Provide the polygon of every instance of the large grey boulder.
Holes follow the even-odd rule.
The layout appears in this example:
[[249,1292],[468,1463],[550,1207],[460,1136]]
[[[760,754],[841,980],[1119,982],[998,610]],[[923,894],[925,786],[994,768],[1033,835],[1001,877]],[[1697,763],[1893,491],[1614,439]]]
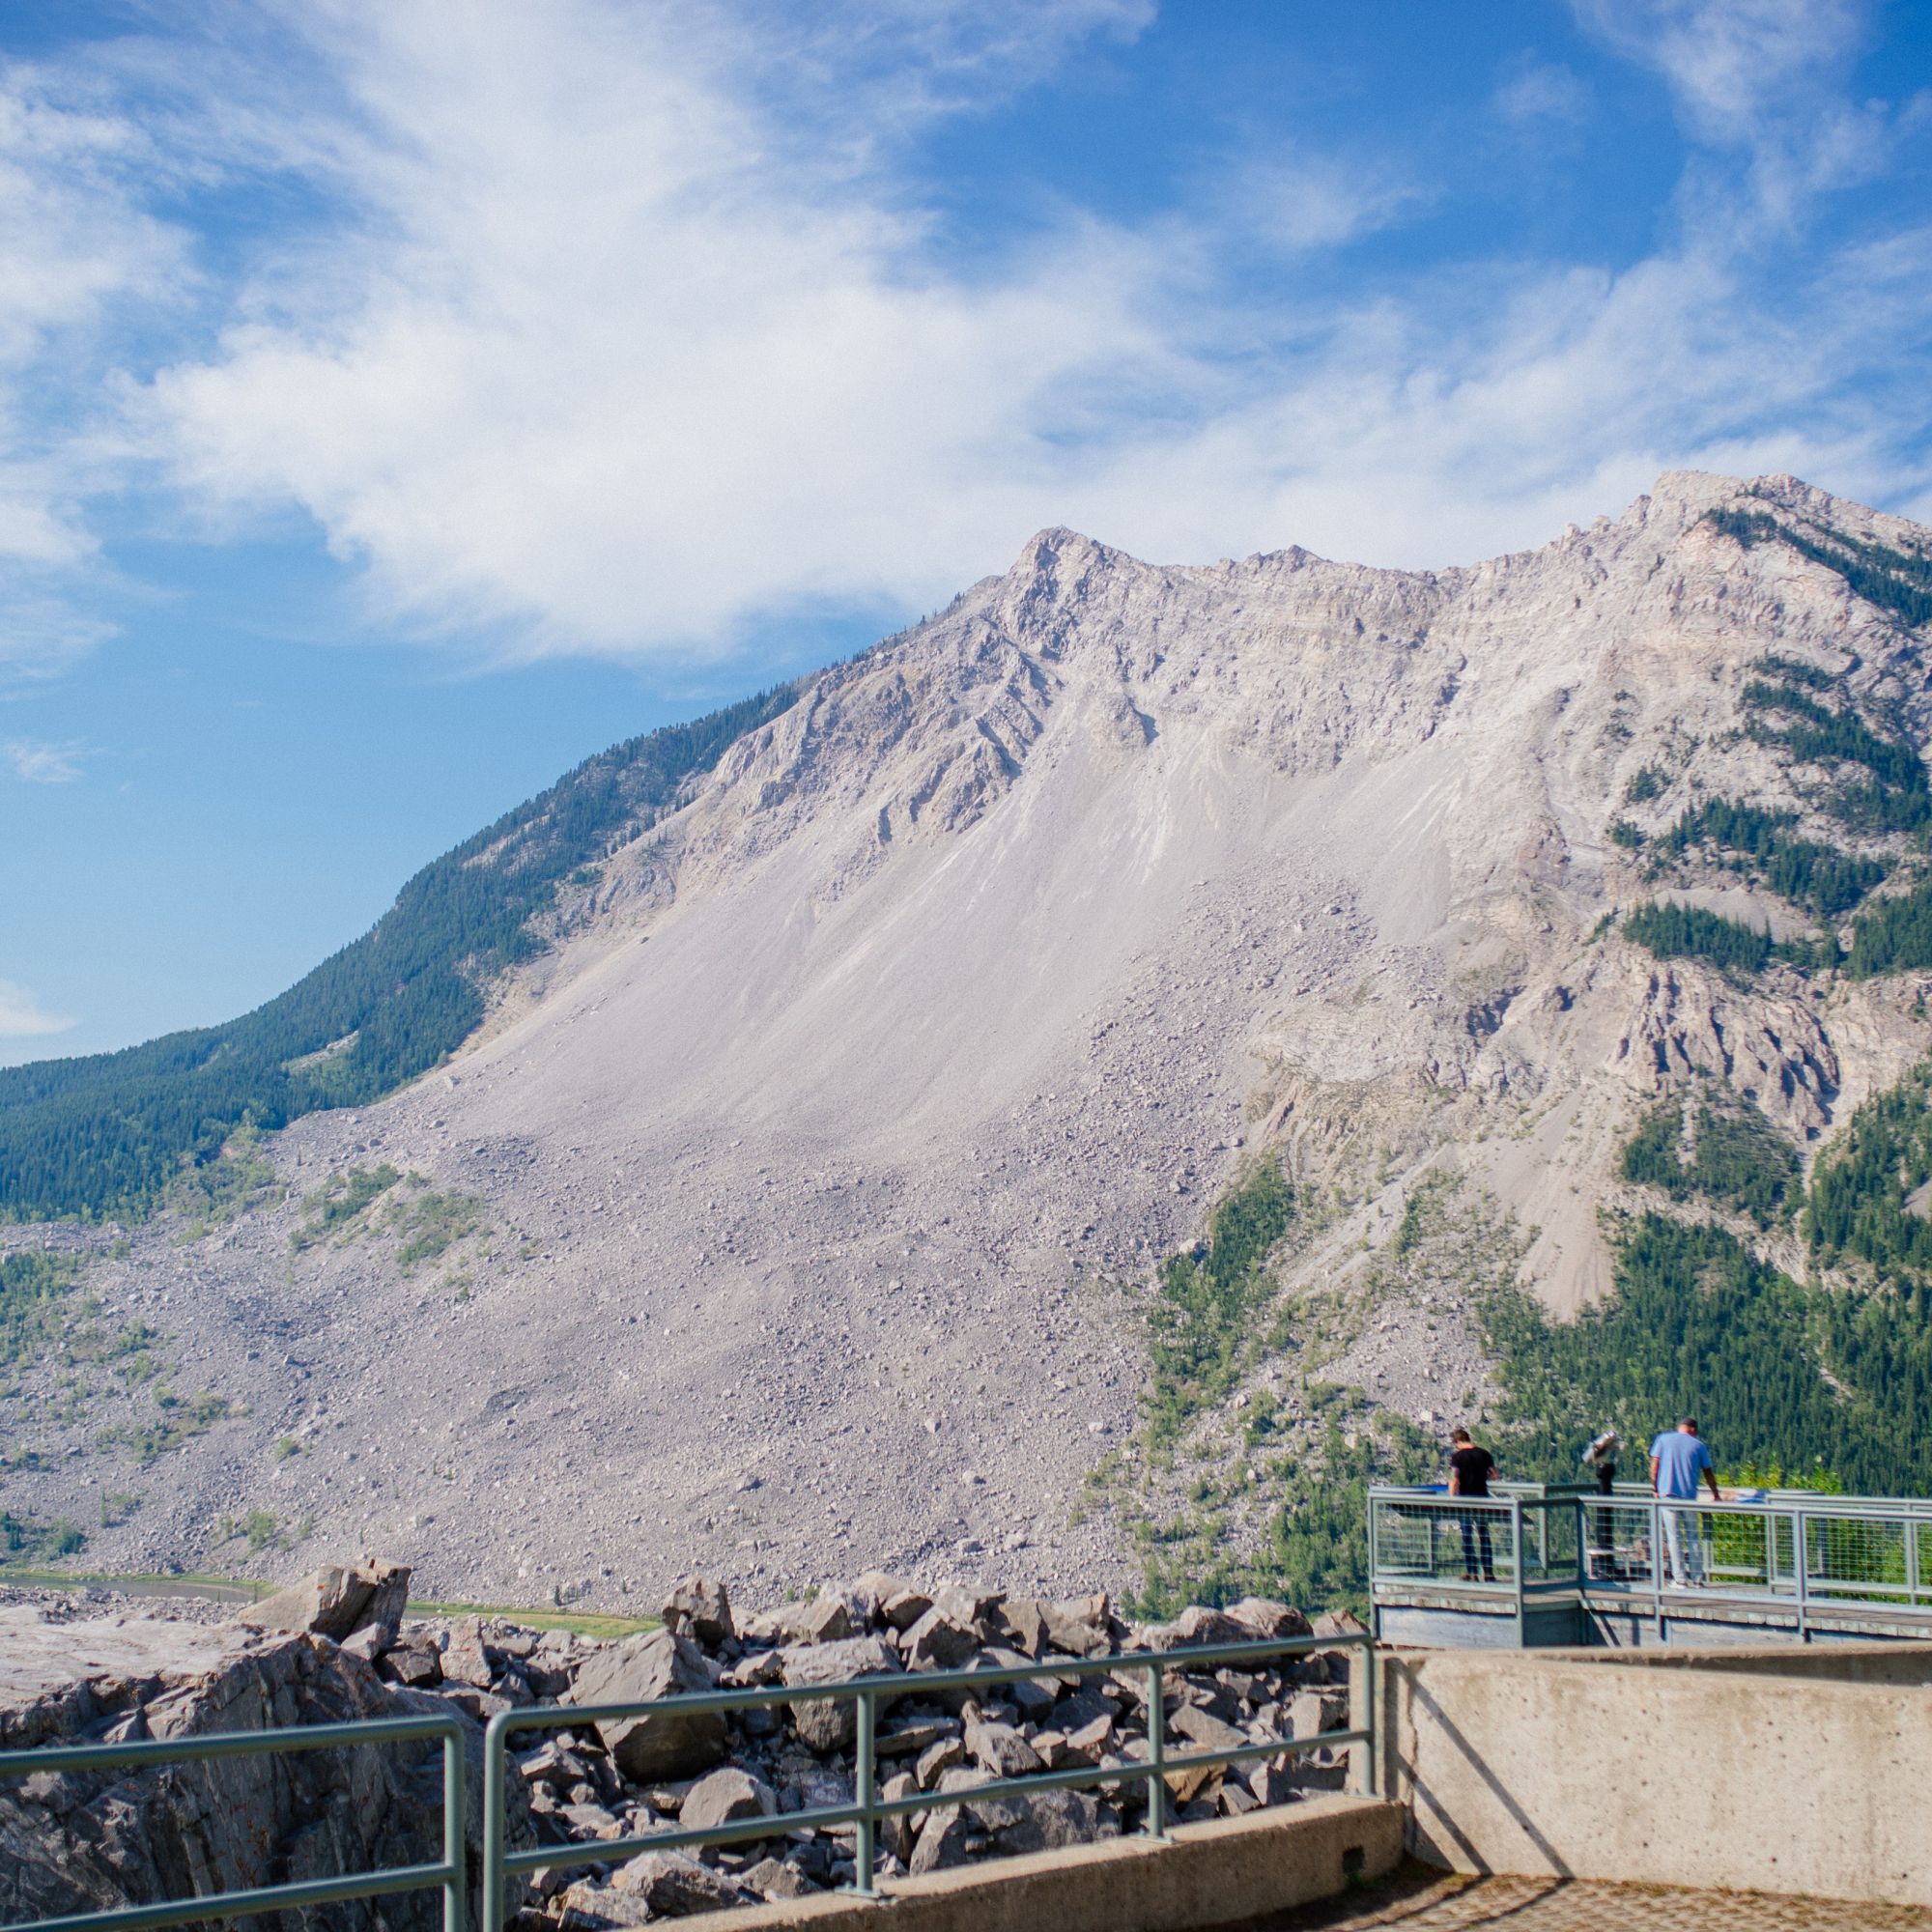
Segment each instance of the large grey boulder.
[[393,1641],[406,1610],[412,1568],[364,1553],[349,1566],[325,1566],[298,1582],[237,1612],[233,1622],[255,1629],[313,1633],[340,1641],[366,1628],[376,1628]]
[[[832,1683],[853,1678],[896,1673],[900,1667],[897,1654],[880,1637],[866,1635],[834,1642],[793,1646],[782,1652],[782,1681],[787,1688]],[[857,1732],[856,1698],[800,1700],[788,1704],[788,1714],[807,1747],[819,1752],[847,1748]],[[880,1714],[890,1707],[890,1700],[880,1699]]]
[[[407,1743],[303,1751],[101,1774],[47,1774],[0,1786],[0,1921],[17,1922],[400,1864],[437,1861],[440,1855],[440,1749],[434,1744]],[[453,1715],[443,1699],[384,1684],[368,1663],[318,1635],[119,1617],[53,1626],[33,1610],[0,1609],[0,1748],[256,1731],[416,1714]],[[329,1932],[429,1932],[440,1923],[440,1893],[422,1892],[328,1907]],[[463,1719],[472,1902],[480,1880],[482,1732]],[[522,1780],[510,1780],[510,1841],[521,1849],[535,1841]]]
[[724,1584],[698,1577],[689,1577],[677,1583],[664,1607],[664,1624],[668,1630],[686,1634],[706,1648],[715,1649],[736,1635],[732,1612]]
[[[638,1703],[709,1691],[714,1684],[701,1650],[688,1638],[666,1629],[598,1648],[580,1668],[568,1701],[581,1705]],[[724,1757],[728,1739],[723,1714],[668,1711],[599,1721],[597,1729],[616,1767],[633,1781],[645,1784],[693,1776],[710,1769]]]
[[743,1819],[773,1817],[779,1808],[776,1795],[765,1782],[735,1767],[722,1767],[699,1779],[685,1796],[678,1815],[681,1826],[688,1829],[707,1829]]

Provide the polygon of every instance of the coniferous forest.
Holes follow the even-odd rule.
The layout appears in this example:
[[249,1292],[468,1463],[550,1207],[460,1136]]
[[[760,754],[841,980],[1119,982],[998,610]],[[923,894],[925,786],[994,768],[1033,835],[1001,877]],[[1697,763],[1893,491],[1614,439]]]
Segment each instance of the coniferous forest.
[[798,689],[787,685],[611,748],[420,870],[371,930],[331,956],[286,992],[230,1024],[174,1034],[120,1052],[0,1068],[0,1218],[136,1216],[151,1208],[183,1167],[210,1160],[242,1122],[272,1128],[320,1108],[364,1104],[403,1085],[455,1050],[482,1020],[490,980],[544,947],[532,925],[572,874],[596,864],[673,804],[684,781],[714,766],[731,744],[790,707]]

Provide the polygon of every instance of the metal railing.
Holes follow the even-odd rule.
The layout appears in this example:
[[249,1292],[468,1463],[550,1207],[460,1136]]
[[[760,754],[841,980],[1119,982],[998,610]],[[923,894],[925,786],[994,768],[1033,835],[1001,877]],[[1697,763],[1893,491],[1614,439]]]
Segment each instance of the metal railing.
[[199,1895],[195,1897],[28,1921],[36,1932],[120,1932],[249,1917],[263,1913],[438,1889],[442,1891],[442,1932],[467,1932],[465,1774],[462,1720],[454,1715],[367,1719],[304,1727],[99,1745],[30,1747],[0,1752],[0,1781],[52,1772],[88,1773],[419,1740],[440,1740],[442,1747],[442,1858],[439,1863],[385,1867],[375,1871]]
[[[820,1685],[760,1687],[628,1703],[529,1706],[494,1715],[484,1737],[483,1842],[479,1925],[482,1932],[502,1932],[509,1875],[554,1867],[612,1864],[643,1853],[851,1828],[855,1841],[853,1892],[874,1893],[878,1826],[895,1816],[1079,1786],[1117,1787],[1144,1781],[1149,1787],[1147,1836],[1167,1836],[1166,1777],[1182,1773],[1318,1750],[1361,1746],[1355,1781],[1366,1793],[1375,1791],[1376,1685],[1374,1668],[1350,1669],[1350,1690],[1361,1723],[1301,1738],[1276,1735],[1227,1747],[1169,1752],[1165,1686],[1170,1673],[1235,1664],[1266,1664],[1337,1650],[1373,1651],[1367,1633],[1253,1641],[1082,1659],[1059,1658],[990,1668],[872,1676]],[[855,1700],[854,1802],[612,1839],[579,1840],[513,1852],[508,1846],[508,1741],[514,1733],[572,1729],[657,1715],[724,1714],[839,1699]],[[17,1932],[131,1932],[440,1888],[443,1932],[467,1932],[464,1720],[453,1715],[370,1719],[305,1727],[110,1745],[36,1747],[0,1752],[0,1781],[51,1771],[88,1773],[422,1739],[442,1742],[442,1861],[24,1922]],[[1065,1768],[887,1801],[877,1792],[878,1715],[897,1699],[982,1690],[1025,1681],[1117,1676],[1129,1683],[1144,1674],[1148,1718],[1146,1759]]]
[[[1194,1768],[1221,1767],[1321,1748],[1361,1745],[1359,1788],[1374,1791],[1375,1671],[1366,1666],[1350,1673],[1361,1725],[1302,1738],[1275,1737],[1236,1747],[1171,1753],[1166,1748],[1166,1679],[1169,1672],[1237,1663],[1258,1663],[1344,1649],[1373,1650],[1373,1637],[1363,1634],[1187,1647],[1165,1653],[1136,1652],[1093,1659],[1055,1659],[1011,1666],[872,1676],[823,1685],[757,1687],[630,1703],[533,1706],[497,1713],[488,1722],[485,1741],[484,1836],[481,1932],[498,1932],[505,1922],[507,1877],[553,1867],[617,1863],[647,1852],[780,1837],[804,1831],[854,1830],[854,1893],[874,1894],[877,1826],[894,1817],[1059,1789],[1148,1783],[1148,1837],[1166,1837],[1165,1777]],[[737,1819],[712,1826],[654,1831],[618,1839],[576,1841],[513,1852],[506,1845],[508,1740],[515,1733],[570,1729],[655,1715],[726,1714],[841,1699],[856,1700],[854,1800],[847,1804]],[[1148,1709],[1148,1756],[1142,1761],[1072,1767],[885,1801],[875,1782],[880,1707],[902,1698],[975,1690],[1032,1680],[1119,1676],[1129,1679],[1144,1672]]]
[[1654,1615],[1696,1598],[1788,1607],[1802,1630],[1813,1611],[1873,1609],[1932,1622],[1932,1499],[1831,1496],[1809,1492],[1750,1491],[1724,1498],[1662,1499],[1631,1484],[1604,1495],[1593,1487],[1511,1485],[1486,1499],[1451,1496],[1442,1492],[1377,1487],[1370,1492],[1371,1581],[1378,1597],[1423,1586],[1455,1599],[1507,1595],[1520,1614],[1540,1599],[1605,1594],[1650,1599]]

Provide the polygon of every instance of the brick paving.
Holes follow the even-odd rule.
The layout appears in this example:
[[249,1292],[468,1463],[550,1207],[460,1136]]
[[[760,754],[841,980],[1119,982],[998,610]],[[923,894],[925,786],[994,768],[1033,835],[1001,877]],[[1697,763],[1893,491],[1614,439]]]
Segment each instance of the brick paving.
[[1223,1932],[1372,1932],[1372,1928],[1392,1928],[1392,1932],[1932,1932],[1932,1910],[1742,1892],[1699,1891],[1563,1880],[1498,1877],[1475,1879],[1411,1871],[1370,1891],[1232,1927]]

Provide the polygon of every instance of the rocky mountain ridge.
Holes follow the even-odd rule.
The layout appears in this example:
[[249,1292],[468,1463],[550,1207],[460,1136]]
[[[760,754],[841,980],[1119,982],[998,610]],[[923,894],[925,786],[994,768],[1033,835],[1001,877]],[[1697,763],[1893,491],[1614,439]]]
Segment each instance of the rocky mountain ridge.
[[[1622,1176],[1619,1151],[1659,1101],[1717,1093],[1811,1160],[1864,1098],[1896,1085],[1932,1042],[1919,968],[1861,975],[1804,963],[1919,876],[1910,795],[1932,704],[1904,598],[1929,535],[1796,482],[1674,474],[1627,511],[1535,551],[1439,573],[1372,571],[1291,551],[1206,567],[1159,568],[1057,530],[935,617],[818,678],[683,783],[672,810],[556,887],[536,951],[494,982],[485,1027],[447,1064],[375,1105],[310,1115],[213,1165],[201,1206],[130,1230],[22,1235],[85,1251],[103,1333],[146,1325],[177,1406],[156,1421],[151,1385],[45,1359],[24,1371],[8,1432],[15,1506],[85,1523],[109,1560],[277,1564],[303,1533],[394,1546],[446,1593],[623,1599],[666,1584],[671,1548],[763,1589],[836,1574],[851,1551],[1032,1590],[1134,1583],[1141,1560],[1120,1508],[1121,1452],[1145,1428],[1157,1263],[1200,1239],[1213,1203],[1266,1162],[1289,1173],[1298,1204],[1272,1259],[1269,1343],[1205,1382],[1166,1504],[1201,1471],[1272,1498],[1252,1426],[1262,1406],[1319,1443],[1323,1376],[1412,1429],[1495,1399],[1471,1284],[1520,1272],[1560,1313],[1603,1295],[1613,1256],[1600,1215],[1651,1198]],[[1743,802],[1884,881],[1822,923],[1728,846],[1670,839],[1707,800]],[[1620,923],[1652,904],[1771,936],[1756,968],[1630,939]],[[152,1457],[154,1430],[205,1390],[218,1406]]]

